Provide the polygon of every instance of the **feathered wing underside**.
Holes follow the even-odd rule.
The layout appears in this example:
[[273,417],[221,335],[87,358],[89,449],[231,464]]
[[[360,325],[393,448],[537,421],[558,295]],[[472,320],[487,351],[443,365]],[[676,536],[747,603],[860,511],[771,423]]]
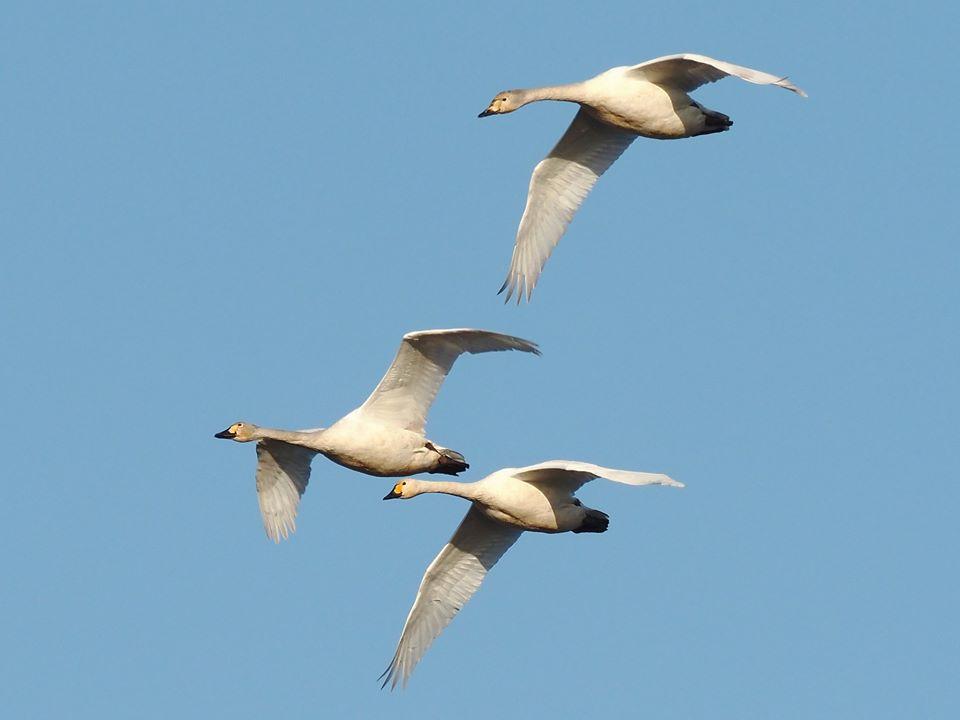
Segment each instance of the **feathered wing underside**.
[[536,166],[531,177],[526,206],[519,225],[509,271],[499,292],[507,291],[506,302],[516,293],[518,303],[524,295],[529,300],[544,266],[577,210],[598,179],[635,139],[636,135],[600,122],[582,107],[563,136],[547,157]]
[[491,519],[472,506],[450,540],[428,567],[421,582],[416,598],[407,618],[393,659],[381,678],[384,687],[389,683],[392,689],[398,685],[405,686],[413,670],[432,643],[479,587],[487,573],[520,536],[522,530]]
[[311,470],[310,465],[317,451],[276,440],[266,439],[257,442],[256,448],[258,459],[256,482],[259,504],[266,533],[276,543],[296,530],[296,518],[299,501],[307,486]]
[[652,484],[684,487],[683,483],[676,481],[664,474],[630,471],[608,468],[588,463],[575,461],[553,460],[518,469],[512,474],[516,479],[535,484],[548,484],[554,487],[560,487],[572,493],[591,480],[601,478],[632,485],[648,485]]
[[733,76],[757,84],[768,84],[778,86],[806,97],[806,93],[786,78],[696,54],[679,54],[657,58],[631,67],[630,72],[636,73],[649,82],[677,88],[685,92],[690,92],[705,84],[714,82],[728,76]]
[[404,336],[394,361],[373,392],[359,409],[363,414],[423,435],[429,410],[445,378],[461,353],[482,353],[496,351],[516,350],[540,354],[536,344],[520,338],[482,330],[468,329],[415,331]]

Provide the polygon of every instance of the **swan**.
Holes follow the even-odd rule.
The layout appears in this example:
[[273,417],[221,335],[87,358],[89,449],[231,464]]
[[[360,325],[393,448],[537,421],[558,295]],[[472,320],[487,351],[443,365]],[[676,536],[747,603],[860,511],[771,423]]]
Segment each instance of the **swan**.
[[393,362],[375,389],[363,404],[329,427],[295,431],[267,428],[244,422],[238,422],[215,434],[216,438],[245,442],[255,441],[258,460],[256,479],[259,504],[267,536],[277,543],[294,531],[298,505],[308,483],[312,459],[319,453],[339,464],[370,475],[392,477],[426,472],[455,475],[469,467],[462,454],[434,443],[425,437],[425,425],[428,412],[447,374],[460,354],[513,350],[540,354],[537,344],[517,337],[477,329],[445,329],[413,332],[405,334]]
[[463,497],[473,503],[449,541],[427,568],[404,626],[392,661],[381,677],[384,687],[389,683],[394,690],[398,684],[405,686],[413,670],[432,643],[479,587],[486,574],[519,537],[523,531],[550,533],[573,532],[606,532],[609,520],[607,513],[584,506],[574,494],[582,485],[598,477],[632,485],[657,484],[683,488],[683,484],[662,474],[617,470],[577,461],[555,460],[520,468],[505,468],[473,483],[423,481],[411,478],[398,482],[383,499],[409,499],[425,493],[441,493]]
[[731,75],[756,84],[774,85],[806,97],[805,92],[784,78],[693,53],[664,56],[637,65],[612,68],[584,82],[499,92],[479,117],[510,113],[530,103],[542,100],[570,101],[581,106],[568,129],[545,159],[535,167],[530,182],[526,205],[518,229],[509,270],[499,294],[506,290],[507,303],[516,292],[518,304],[523,296],[529,301],[542,269],[576,211],[597,180],[638,136],[659,139],[676,139],[726,131],[733,123],[727,115],[709,109],[689,97],[689,91]]

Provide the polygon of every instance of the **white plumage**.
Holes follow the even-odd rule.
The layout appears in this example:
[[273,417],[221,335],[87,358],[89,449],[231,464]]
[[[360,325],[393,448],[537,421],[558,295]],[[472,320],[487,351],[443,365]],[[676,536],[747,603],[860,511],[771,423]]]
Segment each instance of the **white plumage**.
[[606,514],[582,505],[573,493],[588,481],[600,477],[631,485],[656,484],[683,487],[680,483],[662,474],[616,470],[582,462],[558,460],[520,468],[503,469],[473,483],[420,481],[412,478],[398,483],[384,499],[411,498],[424,493],[442,493],[460,496],[471,501],[472,505],[450,540],[427,568],[404,626],[392,661],[382,676],[384,686],[405,685],[415,667],[432,643],[479,587],[487,573],[525,530],[548,533],[571,532],[605,532],[608,520]]
[[294,431],[266,428],[243,422],[235,423],[215,437],[243,442],[257,441],[258,464],[256,478],[259,503],[267,535],[276,542],[293,532],[299,501],[309,482],[311,463],[317,452],[344,466],[371,475],[392,477],[426,472],[455,475],[469,467],[462,454],[436,444],[425,437],[425,425],[428,412],[447,374],[460,354],[513,350],[540,354],[536,344],[516,337],[477,329],[451,329],[413,332],[404,336],[393,362],[380,382],[364,403],[328,428]]
[[803,96],[807,94],[785,78],[700,55],[684,54],[662,57],[632,66],[615,67],[581,83],[500,92],[480,116],[509,113],[538,100],[555,100],[579,103],[580,110],[556,146],[534,169],[507,276],[499,292],[506,290],[506,301],[516,294],[518,303],[524,295],[529,301],[544,265],[579,207],[598,179],[638,136],[660,139],[675,139],[725,131],[733,124],[726,115],[705,108],[686,94],[703,85],[731,75],[752,83],[775,85]]

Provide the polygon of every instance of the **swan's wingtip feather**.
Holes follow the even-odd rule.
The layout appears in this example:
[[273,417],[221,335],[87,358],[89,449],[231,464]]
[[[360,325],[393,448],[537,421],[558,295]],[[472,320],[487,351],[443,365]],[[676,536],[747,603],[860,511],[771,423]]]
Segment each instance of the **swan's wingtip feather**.
[[377,682],[383,681],[380,688],[382,691],[393,679],[393,684],[390,689],[392,690],[396,687],[395,668],[395,661],[392,662],[377,679]]
[[773,83],[778,86],[793,92],[800,96],[800,97],[807,98],[808,94],[801,88],[790,81],[788,76],[785,76]]
[[509,275],[498,291],[496,295],[502,295],[506,289],[506,294],[504,298],[504,304],[508,304],[510,301],[514,293],[514,286]]

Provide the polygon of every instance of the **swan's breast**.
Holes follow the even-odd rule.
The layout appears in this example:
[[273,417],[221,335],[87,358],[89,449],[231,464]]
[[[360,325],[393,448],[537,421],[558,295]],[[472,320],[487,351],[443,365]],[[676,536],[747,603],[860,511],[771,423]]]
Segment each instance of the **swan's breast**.
[[621,77],[618,81],[610,80],[591,90],[588,102],[582,103],[597,119],[614,126],[647,137],[662,139],[683,137],[689,134],[677,112],[690,105],[690,99],[685,93],[640,80],[631,80]]
[[518,480],[510,479],[485,490],[479,499],[481,508],[487,516],[504,523],[521,527],[527,530],[542,532],[561,532],[566,529],[562,503],[545,495],[538,486]]
[[327,429],[323,436],[324,444],[323,453],[334,462],[364,473],[380,476],[395,476],[425,471],[428,459],[428,453],[417,452],[423,449],[423,438],[403,428],[347,417]]

